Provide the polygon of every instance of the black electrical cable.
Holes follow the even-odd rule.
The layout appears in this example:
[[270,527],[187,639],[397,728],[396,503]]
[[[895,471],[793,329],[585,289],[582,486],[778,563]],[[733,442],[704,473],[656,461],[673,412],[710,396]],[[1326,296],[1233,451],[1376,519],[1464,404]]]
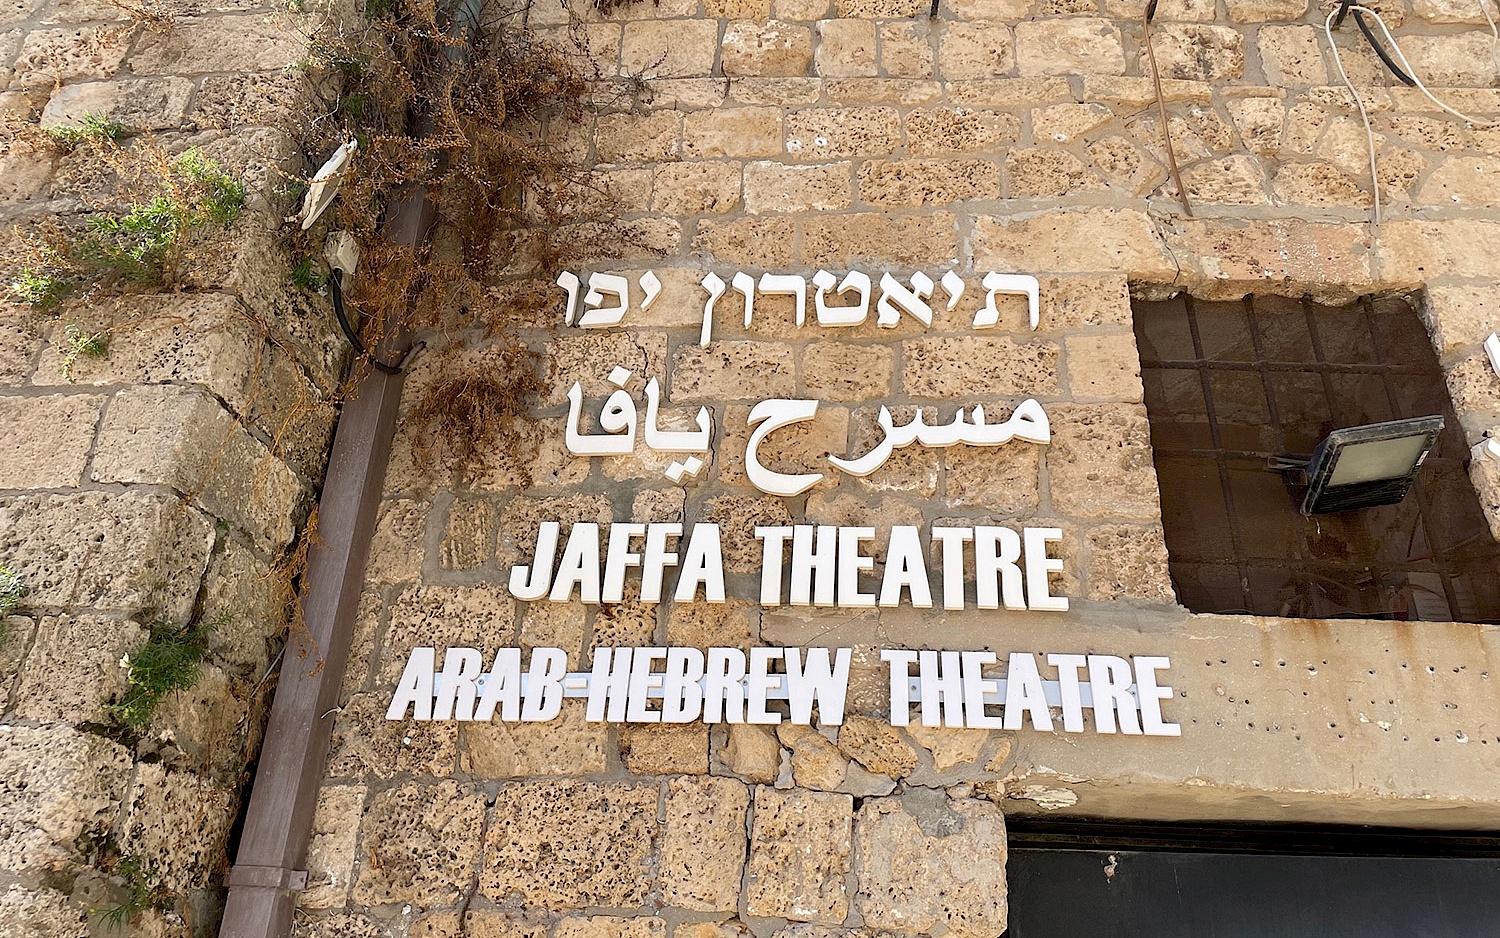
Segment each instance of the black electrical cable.
[[1354,16],[1355,22],[1369,44],[1384,64],[1398,80],[1411,87],[1416,87],[1416,81],[1405,73],[1393,60],[1376,38],[1360,11],[1354,10]]
[[384,373],[394,375],[401,374],[401,368],[384,363],[371,355],[347,318],[344,307],[341,283],[343,272],[335,268],[328,280],[334,311],[338,322],[347,339],[358,355],[368,359],[375,368]]

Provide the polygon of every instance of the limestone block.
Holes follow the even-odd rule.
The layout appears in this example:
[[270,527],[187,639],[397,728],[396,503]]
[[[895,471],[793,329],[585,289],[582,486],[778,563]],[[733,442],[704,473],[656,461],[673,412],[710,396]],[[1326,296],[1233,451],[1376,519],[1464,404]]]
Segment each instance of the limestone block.
[[724,603],[708,604],[699,603],[675,604],[670,612],[667,625],[667,645],[678,647],[690,646],[705,649],[709,647],[748,647],[757,630],[759,618],[759,606],[751,603],[732,600]]
[[52,95],[42,113],[40,124],[45,128],[78,125],[85,115],[107,119],[135,131],[155,131],[176,129],[182,125],[193,89],[192,82],[182,78],[160,78],[81,83],[64,86]]
[[641,602],[639,584],[633,581],[627,583],[621,602],[602,604],[595,611],[586,651],[591,655],[599,647],[643,646],[656,644],[655,639],[658,615],[658,604]]
[[1395,221],[1383,227],[1380,245],[1382,277],[1401,284],[1418,284],[1429,278],[1441,275],[1460,277],[1490,277],[1500,259],[1500,244],[1492,239],[1500,236],[1500,227],[1486,221],[1463,218],[1437,223],[1414,220]]
[[772,496],[724,495],[706,500],[699,520],[718,523],[721,529],[722,547],[726,571],[740,573],[756,572],[760,569],[763,543],[752,534],[756,526],[784,526],[792,523],[784,499]]
[[795,790],[784,792],[762,786],[756,788],[749,860],[746,873],[746,911],[752,915],[773,916],[795,920],[840,924],[850,910],[844,882],[850,867],[852,799],[849,795]]
[[723,767],[749,781],[764,784],[772,784],[779,774],[782,752],[780,743],[775,733],[769,727],[747,724],[729,724],[726,728],[726,744],[718,751],[717,756]]
[[720,46],[720,66],[725,76],[800,76],[808,74],[812,63],[812,31],[809,27],[793,25],[779,20],[733,22],[726,27]]
[[[1221,82],[1239,79],[1244,73],[1245,59],[1243,36],[1231,27],[1197,24],[1172,25],[1164,24],[1153,28],[1152,36],[1157,65],[1163,79]],[[1138,62],[1143,74],[1150,75],[1150,64],[1143,49]]]
[[0,725],[0,868],[17,874],[61,868],[76,857],[76,845],[85,837],[100,836],[112,828],[126,790],[132,760],[124,748],[99,736],[80,733],[64,726],[40,728]]
[[1125,273],[1133,278],[1171,280],[1178,272],[1148,216],[1135,210],[1098,208],[1072,211],[1052,211],[1026,218],[977,217],[973,237],[975,267],[999,270],[1046,270],[1060,273],[1077,272]]
[[[708,0],[705,4],[705,15],[712,19],[751,20],[771,18],[772,0]],[[808,17],[789,17],[783,16],[777,18],[788,19],[805,19]]]
[[1234,99],[1225,103],[1243,143],[1251,152],[1264,157],[1275,153],[1280,149],[1282,130],[1286,116],[1286,105],[1279,99],[1267,97]]
[[412,924],[409,938],[453,938],[460,935],[469,938],[548,938],[552,922],[544,916],[516,915],[508,912],[488,910],[471,910],[465,913],[462,925],[458,921],[458,914],[452,911],[432,913]]
[[[518,426],[522,438],[513,454],[489,467],[472,481],[473,487],[480,491],[507,494],[524,487],[537,491],[571,489],[589,476],[590,460],[577,457],[567,451],[565,445],[565,417],[533,419]],[[593,383],[591,371],[572,372],[573,379]],[[402,426],[397,424],[397,444],[405,437]],[[564,383],[567,375],[560,375],[560,383]],[[388,481],[387,492],[393,488]]]
[[817,75],[827,78],[872,76],[876,74],[876,25],[873,21],[852,19],[821,20],[815,27],[817,42],[815,61]]
[[647,115],[631,114],[605,114],[599,118],[594,139],[599,163],[666,161],[676,159],[681,151],[682,115],[675,111],[659,111]]
[[1167,176],[1167,170],[1154,160],[1148,159],[1142,151],[1123,136],[1115,135],[1093,143],[1087,147],[1087,152],[1094,167],[1111,185],[1136,195],[1143,195],[1155,189]]
[[619,728],[620,749],[621,757],[627,771],[635,775],[703,774],[708,772],[709,727],[703,724],[627,724]]
[[573,659],[581,653],[585,624],[586,607],[578,600],[566,603],[538,602],[527,604],[522,614],[519,642],[523,648],[548,647],[562,648]]
[[1413,36],[1402,40],[1401,47],[1414,71],[1430,87],[1490,88],[1495,82],[1495,69],[1490,51],[1491,38],[1486,30],[1472,30],[1461,34],[1438,36]]
[[383,502],[378,513],[375,532],[372,537],[369,560],[366,571],[366,580],[370,583],[413,582],[420,579],[426,538],[427,517],[430,506],[427,502],[408,499],[391,499]]
[[1324,62],[1320,45],[1320,32],[1314,27],[1305,25],[1289,26],[1263,27],[1257,33],[1257,45],[1266,81],[1273,85],[1295,87],[1327,84],[1331,70]]
[[855,834],[859,889],[856,903],[865,923],[876,928],[893,928],[905,933],[925,933],[938,930],[955,938],[987,938],[1005,931],[1007,915],[1005,868],[1007,853],[1004,821],[999,808],[990,802],[972,799],[950,800],[940,792],[915,788],[902,798],[868,799],[860,809]]
[[[874,473],[856,480],[863,491],[878,493],[904,493],[926,498],[936,493],[941,469],[941,455],[931,448],[912,446],[897,451]],[[850,449],[850,455],[861,455],[871,450],[885,435],[877,420],[877,408],[873,407],[859,409],[853,416]],[[890,407],[893,419],[898,424],[903,425],[914,418],[914,408],[904,405]]]
[[707,402],[730,400],[758,400],[769,398],[795,396],[795,363],[788,347],[778,343],[739,341],[719,341],[706,346],[682,345],[673,356],[670,400],[674,403]]
[[921,156],[938,156],[954,154],[987,153],[999,146],[1017,141],[1020,134],[1020,121],[1012,114],[959,107],[945,107],[910,112],[907,116],[907,148],[911,154]]
[[308,494],[293,472],[250,435],[208,394],[189,388],[146,385],[117,393],[102,428],[90,471],[94,482],[168,484],[216,515],[248,529],[276,550],[290,543],[296,532],[295,522]]
[[[650,199],[652,210],[675,215],[724,214],[731,212],[740,205],[741,183],[741,169],[738,163],[720,161],[705,161],[663,164],[656,168]],[[651,312],[655,313],[655,303]]]
[[1280,166],[1273,181],[1273,190],[1279,202],[1325,206],[1341,206],[1364,207],[1371,203],[1372,199],[1359,182],[1349,177],[1334,164],[1322,161],[1307,163],[1287,163]]
[[628,917],[596,915],[587,917],[564,917],[558,924],[554,938],[666,938],[666,924],[663,919],[654,917]]
[[949,22],[941,33],[938,56],[938,67],[943,78],[953,80],[993,78],[1010,74],[1014,67],[1013,41],[1010,28],[1002,22],[982,21],[969,22]]
[[879,61],[882,73],[893,78],[928,79],[935,75],[935,58],[929,38],[932,27],[919,20],[880,23]]
[[783,150],[782,112],[779,107],[729,107],[688,113],[684,118],[682,155],[688,158],[730,157],[735,158],[754,158],[780,155]]
[[806,393],[823,401],[855,401],[878,400],[890,394],[890,381],[893,368],[893,352],[888,346],[833,342],[820,342],[806,346],[801,356],[801,369]]
[[944,205],[963,200],[996,198],[1000,190],[1000,170],[995,164],[980,160],[896,160],[867,160],[858,171],[860,198],[870,204],[880,206],[901,206]]
[[134,75],[190,75],[229,72],[279,71],[300,59],[308,51],[308,36],[262,15],[241,15],[199,20],[184,20],[168,33],[145,31],[131,56],[129,64]]
[[755,214],[789,212],[830,211],[848,208],[851,200],[851,164],[846,162],[800,166],[767,161],[748,163],[744,171],[745,201],[746,211]]
[[1093,173],[1073,154],[1065,150],[1050,148],[1025,148],[1012,150],[1006,157],[1006,169],[1011,196],[1017,198],[1057,197],[1080,191],[1105,188],[1105,183]]
[[928,9],[918,0],[836,0],[837,15],[842,18],[879,19],[902,19],[914,17],[919,12]]
[[85,79],[108,78],[118,71],[127,50],[127,45],[98,26],[69,29],[35,29],[26,33],[13,67],[16,85],[23,89],[39,89]]
[[967,728],[929,727],[914,718],[907,731],[911,738],[930,753],[935,771],[942,773],[961,766],[975,766],[989,737],[986,731]]
[[750,933],[744,925],[738,922],[732,921],[724,923],[700,922],[683,923],[677,926],[672,933],[673,938],[749,938]]
[[1500,389],[1486,352],[1476,348],[1451,365],[1447,371],[1447,383],[1454,408],[1471,440],[1500,422]]
[[1038,341],[1017,342],[1006,336],[964,336],[952,338],[928,337],[910,339],[903,343],[902,385],[908,395],[919,398],[937,398],[945,401],[1003,397],[1051,394],[1059,388],[1057,369],[1059,350],[1054,344]]
[[1069,391],[1074,401],[1118,401],[1138,404],[1143,398],[1138,351],[1132,334],[1093,336],[1070,336],[1065,339]]
[[127,670],[120,665],[121,657],[147,637],[138,623],[93,615],[42,616],[38,621],[33,644],[15,691],[15,712],[22,717],[42,722],[64,721],[77,724],[86,721],[107,722],[104,706],[125,692]]
[[1456,287],[1444,287],[1434,286],[1427,289],[1421,313],[1438,354],[1443,357],[1452,351],[1479,343],[1491,332],[1500,330],[1500,306],[1493,288],[1468,286]]
[[231,673],[258,680],[269,665],[268,641],[282,633],[286,623],[286,586],[277,580],[268,564],[237,539],[227,537],[211,561],[204,583],[201,612],[201,621],[227,621],[227,625],[214,629],[209,636],[209,646],[216,661]]
[[1493,175],[1500,172],[1500,158],[1470,154],[1446,158],[1436,165],[1418,192],[1418,199],[1424,203],[1470,207],[1491,207],[1500,201],[1500,178]]
[[104,397],[82,394],[35,397],[0,397],[0,489],[76,487],[80,484]]
[[574,522],[609,523],[612,519],[612,508],[606,495],[581,495],[546,497],[518,497],[512,500],[502,513],[497,543],[497,561],[503,570],[516,563],[529,563],[540,525],[545,519],[561,522],[561,536],[564,543]]
[[491,558],[499,512],[489,499],[460,497],[456,499],[447,507],[445,524],[438,550],[438,562],[443,569],[456,571],[471,570],[485,566]]
[[190,889],[207,888],[228,862],[228,838],[238,805],[238,793],[190,772],[169,772],[162,764],[139,764],[119,837],[121,852],[149,858],[164,888],[180,896]]
[[668,781],[665,802],[666,820],[662,849],[662,899],[667,905],[697,911],[735,911],[747,854],[746,814],[749,804],[749,790],[745,784],[733,779],[712,777],[680,778]]
[[359,904],[415,903],[425,905],[445,905],[455,901],[470,879],[481,848],[480,835],[485,807],[484,794],[450,779],[431,784],[407,783],[373,795],[361,821],[360,844],[363,860],[352,898]]
[[848,759],[830,740],[813,727],[799,724],[780,723],[776,731],[780,743],[791,750],[790,763],[794,783],[802,788],[830,791],[836,791],[846,782]]
[[299,74],[265,73],[246,75],[215,75],[203,77],[193,101],[193,118],[199,126],[232,130],[245,126],[286,126],[305,100],[307,79]]
[[461,757],[461,769],[475,778],[512,778],[530,776],[565,776],[602,772],[606,766],[607,725],[600,723],[589,723],[584,720],[584,701],[564,701],[562,713],[557,719],[542,723],[473,723],[465,729],[466,741]]
[[878,213],[814,214],[803,221],[802,261],[806,266],[842,270],[870,267],[879,270],[893,267],[924,268],[956,263],[958,253],[955,215],[948,213],[938,213],[903,216],[882,212]]
[[792,219],[776,217],[764,218],[751,216],[723,223],[703,221],[698,224],[698,233],[693,242],[694,256],[706,256],[726,265],[731,264],[763,269],[783,269],[790,266],[793,260],[795,227]]
[[46,887],[29,887],[13,882],[0,893],[0,936],[7,938],[72,938],[89,934],[89,910],[69,896]]
[[1054,437],[1044,456],[1050,477],[1051,502],[1054,509],[1074,517],[1110,519],[1121,518],[1156,520],[1159,516],[1158,492],[1150,448],[1149,427],[1143,406],[1122,404],[1075,405],[1058,404],[1048,408]]
[[38,323],[32,322],[20,312],[19,308],[0,302],[0,309],[5,312],[0,318],[0,386],[18,386],[24,384],[31,371],[32,361],[44,343]]
[[[848,411],[842,408],[820,405],[814,418],[779,429],[762,440],[757,459],[764,468],[793,475],[822,472],[824,476],[810,491],[829,489],[838,484],[840,473],[826,462],[826,457],[832,453],[842,453],[848,444]],[[719,477],[721,484],[749,487],[751,483],[745,473],[744,456],[751,431],[748,420],[750,408],[743,405],[730,405],[726,410],[724,435],[721,450],[723,457]]]
[[628,388],[633,391],[641,389],[651,377],[662,377],[666,356],[666,335],[661,333],[631,333],[610,331],[561,336],[550,341],[547,348],[546,381],[548,389],[542,403],[546,405],[567,405],[569,388],[576,382],[581,383],[586,402],[595,399],[603,400],[617,388],[607,380],[614,367],[625,367],[633,376]]
[[69,496],[49,495],[11,496],[0,499],[0,553],[33,591],[28,601],[40,606],[88,606],[103,610],[133,611],[150,607],[172,621],[187,621],[214,539],[212,521],[195,508],[182,505],[176,498],[155,494],[87,492]]
[[1107,108],[1095,103],[1067,103],[1032,109],[1031,116],[1033,138],[1038,143],[1066,143],[1097,129],[1111,120],[1115,115]]
[[[1252,23],[1276,21],[1298,21],[1307,12],[1308,0],[1226,0],[1226,5],[1231,21],[1242,23]],[[1423,0],[1418,0],[1419,7]]]
[[1100,600],[1137,599],[1157,603],[1175,603],[1175,595],[1168,574],[1168,557],[1162,529],[1157,525],[1121,525],[1111,524],[1094,527],[1088,532],[1086,571],[1088,598]]
[[[319,917],[298,917],[294,922],[292,934],[295,938],[393,938],[393,932],[390,927],[363,914],[335,912]],[[413,933],[417,933],[423,923],[414,924]],[[482,933],[476,931],[473,938],[480,938]],[[512,938],[508,934],[503,938]]]
[[1090,74],[1123,75],[1126,68],[1119,30],[1107,20],[1082,17],[1075,18],[1024,22],[1017,25],[1015,32],[1017,65],[1021,76]]
[[497,649],[514,641],[515,604],[503,586],[485,583],[472,586],[428,586],[406,589],[392,605],[388,624],[382,640],[387,654],[380,671],[381,684],[393,686],[399,678],[411,648],[418,646],[434,646],[441,657],[449,646],[474,647],[489,656]]
[[889,107],[853,107],[849,108],[810,108],[791,112],[787,119],[786,152],[792,159],[817,162],[850,157],[866,158],[891,154],[900,144],[900,118],[896,109]]
[[566,781],[518,783],[501,786],[495,798],[481,877],[481,893],[493,901],[517,901],[520,908],[569,909],[589,907],[636,908],[654,891],[657,878],[660,825],[657,819],[658,785]]
[[842,491],[826,492],[819,491],[809,497],[805,509],[806,522],[817,524],[874,527],[876,543],[864,545],[863,552],[876,560],[877,568],[885,562],[888,542],[892,526],[900,524],[921,527],[924,521],[920,506],[904,499],[893,497],[872,498],[859,496]]
[[997,516],[1026,517],[1037,509],[1042,447],[1024,441],[999,447],[956,447],[943,453],[945,488],[944,503],[949,506],[983,508]]
[[446,777],[453,773],[457,758],[458,723],[452,722],[420,722],[384,719],[391,694],[383,692],[359,693],[348,698],[334,723],[327,772],[329,778],[363,779],[369,774],[386,780],[399,773],[426,776]]
[[714,67],[715,47],[718,40],[718,24],[710,20],[645,20],[625,24],[620,51],[622,67],[628,74],[647,79],[696,77],[712,75]]
[[[1184,262],[1184,274],[1204,281],[1196,287],[1202,294],[1211,291],[1215,283],[1223,284],[1223,292],[1241,296],[1247,287],[1265,289],[1265,284],[1280,282],[1300,284],[1335,284],[1347,295],[1356,295],[1369,285],[1371,259],[1366,234],[1356,226],[1273,220],[1241,221],[1200,219],[1184,221],[1170,235],[1173,253]],[[1382,249],[1399,244],[1382,230]]]
[[869,770],[898,779],[909,775],[918,765],[917,753],[902,736],[900,730],[885,722],[858,714],[850,714],[839,729],[838,746],[843,753]]
[[335,908],[345,905],[359,856],[356,850],[360,819],[366,794],[366,785],[325,785],[319,792],[306,864],[309,875],[308,887],[299,897],[299,906],[310,908]]
[[1041,281],[1041,330],[1084,329],[1101,326],[1129,326],[1131,322],[1130,298],[1127,283],[1123,277],[1106,275],[1095,277],[1062,277],[1046,278]]

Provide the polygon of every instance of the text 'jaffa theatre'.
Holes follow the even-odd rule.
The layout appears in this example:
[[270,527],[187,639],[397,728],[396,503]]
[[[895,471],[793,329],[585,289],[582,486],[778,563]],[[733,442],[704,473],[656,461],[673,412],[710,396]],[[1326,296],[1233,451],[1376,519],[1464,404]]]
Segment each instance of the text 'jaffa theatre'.
[[[503,335],[469,313],[372,338],[380,237],[441,259],[473,241],[449,191],[410,186],[366,232],[340,222],[378,139],[298,155],[294,175],[313,186],[274,196],[209,301],[197,286],[114,303],[171,305],[168,332],[117,332],[106,358],[65,349],[61,318],[0,384],[0,412],[40,422],[58,454],[78,413],[89,414],[71,477],[0,461],[0,560],[32,589],[1,649],[0,764],[23,777],[0,798],[0,937],[104,935],[103,895],[146,889],[123,934],[239,938],[977,938],[1500,935],[1500,435],[1500,169],[1500,11],[1491,0],[1159,0],[673,0],[605,4],[534,0],[522,10],[449,9],[437,17],[548,44],[589,78],[576,113],[538,117],[525,144],[567,158],[582,202],[608,204],[609,223],[563,223],[528,203],[483,237],[498,248],[472,301],[516,312]],[[72,115],[68,87],[131,83],[133,108],[181,86],[186,109],[161,139],[217,139],[223,164],[272,148],[302,79],[268,60],[241,68],[235,34],[272,49],[289,13],[182,10],[170,35],[142,31],[104,73],[22,85],[43,126]],[[155,610],[187,622],[221,609],[199,680],[144,731],[107,731],[135,647],[84,620],[149,631],[145,602],[87,571],[147,540],[158,553],[109,582],[158,576]],[[535,369],[501,452],[461,471],[433,457],[434,389]],[[254,635],[242,601],[294,556],[302,611]],[[288,306],[287,249],[268,234],[294,226],[332,278]],[[297,388],[333,387],[321,435],[267,416]],[[219,301],[271,324],[246,344],[194,326]],[[18,21],[18,36],[81,29],[51,0]],[[97,525],[103,548],[47,548]],[[231,483],[201,482],[220,466],[246,466]]]

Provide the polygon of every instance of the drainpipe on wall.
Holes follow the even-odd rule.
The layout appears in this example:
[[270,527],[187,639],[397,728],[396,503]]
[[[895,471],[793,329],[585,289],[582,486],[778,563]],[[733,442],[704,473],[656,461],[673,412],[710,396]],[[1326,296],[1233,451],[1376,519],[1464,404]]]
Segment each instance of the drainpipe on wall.
[[[404,375],[370,367],[345,403],[337,425],[319,506],[318,538],[309,551],[301,606],[305,629],[291,629],[234,865],[227,878],[228,891],[219,938],[283,938],[290,933],[297,892],[307,885],[305,864],[317,798],[323,776],[353,628],[404,381]],[[386,235],[395,245],[416,248],[426,240],[436,213],[424,186],[410,186],[397,197]],[[389,337],[375,353],[376,360],[401,361],[407,339],[389,322],[381,333]]]

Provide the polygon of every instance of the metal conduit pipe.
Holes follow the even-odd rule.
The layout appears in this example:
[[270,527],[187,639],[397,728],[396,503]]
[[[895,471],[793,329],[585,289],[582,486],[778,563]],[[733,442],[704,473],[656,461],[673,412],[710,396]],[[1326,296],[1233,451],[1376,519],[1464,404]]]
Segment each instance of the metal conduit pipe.
[[[297,892],[307,885],[305,865],[316,802],[325,766],[361,589],[405,376],[371,368],[360,380],[341,410],[319,505],[318,538],[309,551],[301,603],[304,627],[290,632],[235,862],[230,872],[220,938],[283,938],[290,934]],[[386,233],[394,244],[416,248],[426,240],[436,213],[424,187],[410,187],[397,199]],[[385,341],[378,357],[399,362],[406,339],[396,333]],[[400,332],[395,323],[387,323],[384,334]]]

